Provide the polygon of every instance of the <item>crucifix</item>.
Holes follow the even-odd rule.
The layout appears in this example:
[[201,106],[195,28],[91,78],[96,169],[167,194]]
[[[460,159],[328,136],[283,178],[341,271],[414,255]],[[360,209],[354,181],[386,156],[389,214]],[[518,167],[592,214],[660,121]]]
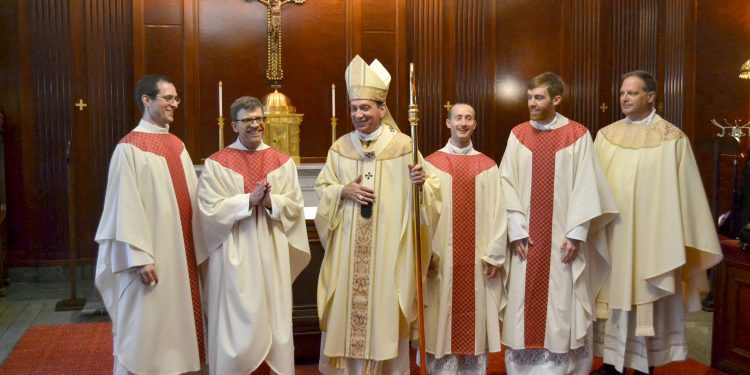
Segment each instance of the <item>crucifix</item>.
[[[293,2],[297,4],[303,4],[306,0],[257,0],[267,7],[267,70],[266,77],[271,82],[271,86],[275,88],[280,88],[283,77],[283,71],[281,66],[282,58],[282,39],[281,16],[282,6],[289,2]],[[255,0],[245,0],[251,2]]]

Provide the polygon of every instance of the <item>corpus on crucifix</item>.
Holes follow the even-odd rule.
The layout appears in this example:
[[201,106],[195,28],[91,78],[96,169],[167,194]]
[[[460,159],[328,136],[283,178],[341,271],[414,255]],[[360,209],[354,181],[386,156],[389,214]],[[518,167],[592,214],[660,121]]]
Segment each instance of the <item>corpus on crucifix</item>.
[[[281,47],[282,36],[281,21],[281,16],[282,6],[289,2],[293,2],[297,4],[303,4],[306,0],[257,0],[267,7],[267,38],[268,48],[267,46],[268,62],[266,77],[271,82],[271,86],[275,88],[281,87],[280,81],[283,79],[283,71],[281,65],[282,58]],[[255,0],[245,0],[249,2]]]

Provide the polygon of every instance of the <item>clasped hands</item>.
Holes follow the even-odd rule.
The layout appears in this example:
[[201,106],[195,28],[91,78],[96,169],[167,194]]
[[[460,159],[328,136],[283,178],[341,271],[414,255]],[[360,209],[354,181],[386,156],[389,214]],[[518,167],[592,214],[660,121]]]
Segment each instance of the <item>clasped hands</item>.
[[264,179],[258,182],[257,182],[255,187],[249,195],[250,207],[251,208],[255,206],[260,205],[270,209],[272,206],[270,195],[271,188],[271,184],[266,181],[268,180]]
[[[374,190],[368,187],[361,185],[362,179],[362,175],[360,175],[348,184],[344,186],[341,192],[341,199],[350,200],[361,205],[367,205],[373,203],[375,198]],[[425,181],[425,172],[420,164],[409,164],[409,177],[412,184],[422,186]]]
[[[565,237],[560,248],[562,255],[562,263],[567,264],[573,261],[577,256],[580,246],[581,241]],[[520,257],[523,262],[527,259],[528,251],[528,247],[533,245],[531,238],[527,237],[528,238],[519,239],[511,242],[511,249],[513,254]]]

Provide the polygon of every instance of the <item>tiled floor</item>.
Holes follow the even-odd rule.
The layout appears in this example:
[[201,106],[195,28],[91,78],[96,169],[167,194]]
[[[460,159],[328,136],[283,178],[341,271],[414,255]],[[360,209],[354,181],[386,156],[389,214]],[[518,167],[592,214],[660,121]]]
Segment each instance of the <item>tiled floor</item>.
[[[96,312],[100,304],[100,299],[91,281],[81,281],[78,288],[78,296],[88,299],[89,304],[81,311],[55,312],[55,305],[60,299],[70,298],[69,283],[15,283],[8,288],[7,296],[0,298],[0,364],[4,361],[22,335],[30,326],[66,323],[100,321],[108,320],[108,316]],[[712,314],[701,311],[687,315],[687,329],[689,348],[689,357],[709,366],[710,361],[712,325]]]

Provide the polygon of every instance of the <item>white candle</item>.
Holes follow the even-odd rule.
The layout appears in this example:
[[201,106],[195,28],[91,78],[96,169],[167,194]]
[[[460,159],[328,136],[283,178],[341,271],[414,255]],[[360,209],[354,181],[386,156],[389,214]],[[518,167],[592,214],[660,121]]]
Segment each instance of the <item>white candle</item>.
[[335,117],[335,84],[333,84],[331,85],[332,93],[332,117]]
[[223,82],[219,81],[218,86],[218,101],[219,113],[219,117],[222,117],[223,112],[222,111],[222,83]]

